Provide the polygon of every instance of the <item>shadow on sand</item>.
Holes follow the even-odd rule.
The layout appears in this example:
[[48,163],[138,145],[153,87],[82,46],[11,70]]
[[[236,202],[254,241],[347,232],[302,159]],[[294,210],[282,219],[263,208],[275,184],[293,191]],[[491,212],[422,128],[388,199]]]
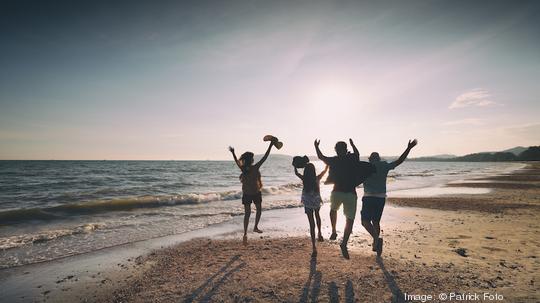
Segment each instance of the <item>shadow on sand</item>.
[[321,284],[322,274],[321,272],[316,270],[317,262],[317,258],[311,258],[310,265],[310,271],[308,279],[304,286],[302,290],[302,294],[299,301],[301,303],[307,303],[310,292],[310,286],[311,288],[311,300],[308,302],[317,302],[320,291]]
[[387,270],[381,257],[377,257],[376,261],[379,266],[383,272],[384,277],[392,293],[392,303],[402,303],[406,302],[403,293],[399,287],[393,275]]
[[[310,262],[310,271],[308,279],[303,287],[301,296],[299,302],[301,303],[314,302],[318,302],[318,298],[320,293],[321,287],[322,273],[316,269],[317,262],[316,258],[312,258]],[[340,301],[339,290],[337,284],[332,280],[328,285],[328,290],[330,301],[332,303]],[[353,285],[351,280],[347,279],[345,290],[345,302],[355,302],[355,297]]]
[[[229,277],[243,268],[246,264],[239,260],[240,255],[235,255],[229,261],[207,280],[190,294],[186,296],[183,302],[190,303],[196,300],[200,302],[211,302],[213,296],[216,292],[226,281]],[[303,287],[299,303],[318,302],[321,289],[322,277],[322,272],[317,270],[317,258],[312,258],[310,262],[310,269],[308,279]],[[392,303],[400,303],[405,302],[404,295],[397,283],[394,277],[386,268],[382,258],[377,256],[376,261],[383,273],[386,282],[392,293]],[[329,302],[333,303],[340,302],[339,288],[334,280],[328,283]],[[353,284],[351,280],[347,278],[344,294],[346,303],[355,302],[355,296]],[[236,261],[238,264],[234,265]],[[217,279],[220,275],[222,277]],[[212,285],[210,289],[207,288]]]
[[[318,298],[320,293],[322,274],[321,272],[317,270],[317,262],[316,258],[312,258],[310,262],[310,271],[308,279],[303,287],[301,296],[299,302],[301,303],[314,302],[318,302]],[[394,277],[386,268],[382,258],[381,257],[377,257],[376,261],[383,273],[385,281],[392,293],[392,303],[402,303],[406,302],[403,293],[399,287]],[[330,281],[328,285],[329,302],[333,303],[337,303],[341,301],[340,299],[339,288],[335,281]],[[345,285],[345,302],[350,303],[355,302],[356,298],[352,281],[348,278]]]
[[[183,302],[187,303],[192,302],[200,295],[202,296],[198,302],[211,302],[211,298],[219,288],[220,286],[224,284],[227,279],[236,272],[243,268],[246,264],[242,262],[234,267],[232,269],[231,267],[235,262],[239,260],[240,255],[236,255],[231,258],[232,259],[221,268],[204,283],[185,298]],[[204,295],[203,292],[211,283],[213,285]],[[220,279],[214,282],[214,281],[219,275],[223,275]]]

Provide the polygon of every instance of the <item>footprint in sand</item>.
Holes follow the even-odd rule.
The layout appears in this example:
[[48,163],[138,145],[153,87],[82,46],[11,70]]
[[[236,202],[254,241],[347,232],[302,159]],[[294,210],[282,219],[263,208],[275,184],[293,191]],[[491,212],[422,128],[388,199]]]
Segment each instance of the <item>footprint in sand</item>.
[[454,237],[448,237],[445,239],[469,239],[473,238],[471,236],[463,235],[458,235]]
[[452,240],[448,242],[448,245],[453,248],[457,246],[460,242],[456,240]]
[[503,252],[507,252],[507,250],[506,249],[496,248],[497,247],[482,246],[482,248],[490,251],[491,252],[498,252],[502,251]]

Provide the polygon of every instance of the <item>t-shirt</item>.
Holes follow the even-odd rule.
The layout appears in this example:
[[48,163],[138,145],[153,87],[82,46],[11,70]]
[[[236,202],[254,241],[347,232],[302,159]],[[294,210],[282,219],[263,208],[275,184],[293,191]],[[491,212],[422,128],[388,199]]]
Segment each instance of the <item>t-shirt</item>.
[[254,165],[249,168],[248,173],[241,173],[240,178],[242,185],[242,190],[244,194],[252,195],[260,192],[262,187],[261,175],[259,170],[259,166]]
[[330,169],[329,176],[328,178],[334,183],[333,191],[344,192],[356,192],[356,164],[359,160],[357,154],[348,154],[344,156],[336,156],[327,158],[327,163]]
[[375,162],[369,162],[374,165],[376,169],[376,172],[367,178],[363,183],[364,187],[364,196],[382,196],[382,197],[386,196],[386,181],[389,170],[393,170],[396,166],[394,162],[389,163],[385,161],[379,161]]

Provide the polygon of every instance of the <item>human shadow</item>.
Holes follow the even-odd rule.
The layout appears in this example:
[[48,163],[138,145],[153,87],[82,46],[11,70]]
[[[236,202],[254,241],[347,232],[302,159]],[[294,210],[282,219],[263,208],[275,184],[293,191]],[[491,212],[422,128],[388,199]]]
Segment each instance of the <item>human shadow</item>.
[[339,297],[338,288],[335,282],[333,282],[333,281],[329,283],[328,289],[329,295],[329,299],[330,303],[339,303]]
[[301,303],[307,303],[310,292],[311,287],[311,302],[317,302],[320,291],[321,284],[322,274],[321,272],[316,270],[317,261],[316,257],[312,257],[310,261],[310,270],[307,282],[305,284],[302,290],[302,294],[299,301]]
[[[339,289],[337,285],[333,280],[332,282],[330,282],[328,287],[329,297],[329,302],[334,303],[338,303],[340,300]],[[355,295],[353,285],[351,280],[347,279],[347,280],[345,288],[345,302],[350,303],[355,302]]]
[[214,285],[207,293],[206,295],[201,298],[200,302],[212,302],[211,298],[219,288],[230,276],[241,269],[246,265],[245,263],[241,263],[223,275],[223,277],[216,283]]
[[190,303],[194,301],[198,296],[202,294],[205,289],[220,275],[223,274],[223,276],[213,284],[212,288],[205,294],[202,297],[199,301],[202,302],[210,302],[211,298],[215,293],[220,286],[233,274],[238,271],[246,265],[242,262],[231,269],[230,267],[237,261],[238,261],[241,255],[235,255],[222,267],[214,274],[210,277],[200,286],[196,289],[190,294],[186,296],[183,302]]
[[345,302],[350,303],[355,302],[355,297],[353,285],[351,281],[351,280],[348,279],[346,283],[345,296]]
[[[322,276],[322,272],[317,270],[317,265],[316,258],[312,258],[310,262],[310,272],[307,280],[302,290],[302,293],[299,302],[302,303],[313,302],[311,303],[317,302],[320,294],[321,288]],[[335,281],[330,281],[328,285],[329,302],[334,303],[340,302],[339,288]],[[353,284],[351,280],[347,279],[345,287],[345,302],[350,303],[355,302],[355,296]]]
[[392,293],[392,303],[405,303],[406,301],[403,293],[399,287],[393,275],[387,270],[381,257],[379,255],[376,260],[377,263],[383,272],[384,277]]

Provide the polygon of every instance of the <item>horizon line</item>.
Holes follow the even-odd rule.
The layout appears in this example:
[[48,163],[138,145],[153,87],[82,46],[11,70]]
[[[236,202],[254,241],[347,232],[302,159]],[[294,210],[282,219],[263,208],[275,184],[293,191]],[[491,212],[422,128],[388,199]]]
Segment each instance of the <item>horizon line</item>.
[[[228,158],[226,159],[58,159],[51,158],[47,159],[0,159],[0,161],[234,161]],[[505,151],[513,148],[509,148],[501,151],[482,151],[476,152],[460,155],[443,153],[439,154],[423,156],[412,157],[408,157],[408,159],[429,158],[444,155],[455,157],[460,157],[473,154],[486,153],[490,153],[505,152]],[[281,156],[294,157],[294,155],[278,153],[273,153],[269,156]],[[399,155],[381,155],[382,158],[395,158],[399,157]],[[514,147],[514,148],[518,147],[528,148],[536,145],[532,145],[530,146],[518,146]],[[306,155],[311,158],[318,157],[313,154],[311,155]],[[257,154],[254,156],[259,156],[263,155],[262,153],[261,154]],[[361,154],[361,157],[368,157]]]

